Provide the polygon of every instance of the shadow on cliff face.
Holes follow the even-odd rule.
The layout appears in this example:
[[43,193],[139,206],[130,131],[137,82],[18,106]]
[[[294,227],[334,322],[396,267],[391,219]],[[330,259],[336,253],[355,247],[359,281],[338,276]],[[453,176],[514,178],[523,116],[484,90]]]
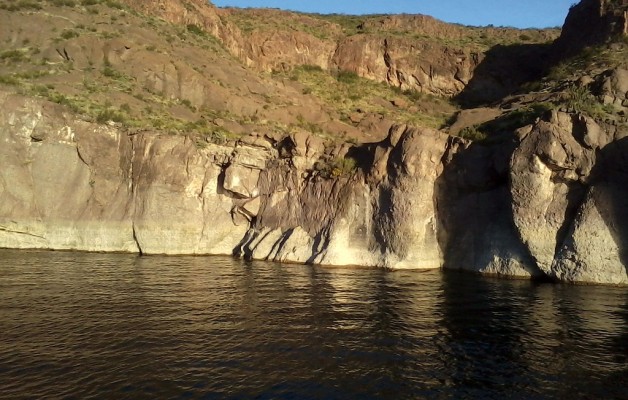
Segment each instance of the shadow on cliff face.
[[508,141],[491,145],[472,143],[466,148],[457,148],[453,141],[443,159],[444,171],[435,182],[435,208],[437,213],[438,237],[439,245],[444,254],[444,267],[450,269],[460,269],[487,273],[520,276],[531,276],[538,279],[547,279],[546,275],[537,267],[529,251],[519,238],[512,217],[512,199],[508,183],[509,161],[517,144],[514,138]]
[[612,236],[619,250],[619,257],[628,275],[628,136],[606,145],[598,155],[598,162],[591,173],[594,195],[595,206]]
[[586,197],[587,187],[580,182],[565,182],[569,188],[565,197],[566,201],[566,204],[562,219],[562,224],[556,232],[555,239],[556,243],[554,251],[555,255],[559,253],[571,231],[573,226],[573,222],[576,217],[581,206]]
[[454,99],[463,107],[470,108],[485,104],[489,104],[502,99],[508,95],[514,93],[522,84],[539,79],[546,73],[550,65],[547,60],[552,48],[552,44],[516,44],[512,45],[496,45],[486,53],[484,58],[476,68],[471,79],[465,89]]

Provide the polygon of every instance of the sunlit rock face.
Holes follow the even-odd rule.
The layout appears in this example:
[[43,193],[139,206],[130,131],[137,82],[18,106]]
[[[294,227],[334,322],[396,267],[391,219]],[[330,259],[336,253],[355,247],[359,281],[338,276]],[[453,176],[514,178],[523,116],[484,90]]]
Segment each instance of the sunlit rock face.
[[[176,102],[180,113],[201,109],[236,112],[251,121],[265,119],[254,128],[225,118],[212,118],[211,126],[237,129],[237,139],[212,142],[204,136],[133,130],[114,123],[99,124],[39,97],[25,97],[26,90],[0,91],[0,247],[132,252],[147,254],[226,254],[253,259],[334,265],[357,265],[396,269],[450,268],[511,277],[628,285],[628,132],[624,121],[628,107],[628,70],[620,66],[555,84],[586,91],[598,106],[614,110],[595,119],[566,105],[567,91],[529,93],[520,98],[503,99],[538,67],[539,51],[553,50],[559,57],[578,51],[581,44],[600,44],[626,34],[626,1],[584,0],[572,10],[560,40],[555,45],[499,46],[488,52],[450,45],[466,37],[468,28],[446,24],[425,16],[393,16],[369,19],[347,36],[337,24],[272,10],[258,11],[263,18],[298,18],[308,31],[252,30],[247,38],[229,19],[229,10],[219,10],[202,0],[126,1],[131,8],[213,36],[225,46],[208,74],[158,51],[147,61],[121,38],[94,43],[89,53],[74,44],[50,54],[70,62],[78,69],[132,65],[133,77],[149,92]],[[304,64],[337,73],[344,71],[406,90],[470,100],[504,99],[500,105],[462,111],[448,132],[396,124],[384,114],[411,100],[382,98],[382,115],[351,109],[342,116],[327,110],[302,88],[282,92],[286,85],[263,76],[259,71],[286,71]],[[475,142],[452,136],[467,128],[493,120],[511,112],[516,104],[552,103],[552,111],[520,124],[493,141]],[[332,128],[335,142],[305,130],[313,120]],[[347,142],[335,134],[359,133],[368,126],[369,133]],[[418,41],[397,33],[404,31],[439,39]],[[331,28],[325,35],[313,36],[313,22]],[[243,83],[235,92],[220,86],[223,81]],[[301,119],[301,126],[275,130],[270,121],[287,126]],[[372,138],[372,143],[358,144],[357,138]],[[520,35],[504,29],[493,32]]]
[[[542,277],[571,282],[628,284],[626,270],[628,153],[624,128],[599,125],[584,116],[555,111],[519,132],[519,140],[485,147],[430,129],[420,129],[399,125],[392,126],[385,141],[371,144],[325,148],[322,142],[303,134],[278,139],[260,136],[224,145],[199,145],[186,137],[145,133],[129,135],[118,128],[69,119],[58,105],[2,93],[0,117],[3,168],[0,174],[0,247],[139,252],[146,254],[233,254],[253,259],[336,265],[359,265],[392,268],[452,268],[517,277]],[[339,163],[332,170],[323,165],[351,158],[358,163],[342,170]]]

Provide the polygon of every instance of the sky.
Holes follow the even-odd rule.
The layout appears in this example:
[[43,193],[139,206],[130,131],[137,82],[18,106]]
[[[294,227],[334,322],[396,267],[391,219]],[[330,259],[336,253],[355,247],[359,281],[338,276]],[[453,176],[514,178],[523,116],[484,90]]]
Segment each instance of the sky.
[[570,6],[578,0],[210,0],[214,5],[221,7],[231,6],[235,7],[276,8],[306,12],[352,14],[392,14],[405,13],[430,15],[447,22],[478,26],[485,26],[491,24],[497,26],[509,26],[521,28],[534,28],[562,26]]

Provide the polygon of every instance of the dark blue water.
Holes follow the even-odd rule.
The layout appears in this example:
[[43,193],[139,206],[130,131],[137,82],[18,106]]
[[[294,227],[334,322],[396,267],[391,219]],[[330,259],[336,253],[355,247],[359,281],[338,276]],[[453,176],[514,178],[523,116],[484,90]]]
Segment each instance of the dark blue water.
[[259,262],[246,263],[223,257],[160,257],[0,250],[0,399],[90,398],[321,399],[382,398],[401,399],[558,399],[628,399],[628,288],[555,285],[485,278],[468,274],[434,271],[389,272],[369,269],[328,268]]

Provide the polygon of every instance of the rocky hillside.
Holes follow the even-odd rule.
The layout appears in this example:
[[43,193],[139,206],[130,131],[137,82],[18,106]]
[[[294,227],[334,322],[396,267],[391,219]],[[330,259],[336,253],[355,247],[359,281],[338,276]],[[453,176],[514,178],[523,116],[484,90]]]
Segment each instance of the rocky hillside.
[[[242,34],[238,36],[240,43],[235,52],[246,64],[265,71],[283,71],[305,64],[318,66],[327,71],[346,71],[405,90],[451,97],[460,93],[473,77],[487,81],[493,92],[501,95],[514,88],[533,73],[530,62],[523,62],[523,52],[516,58],[503,59],[501,64],[482,69],[477,75],[475,69],[489,56],[489,50],[508,46],[539,48],[555,39],[559,33],[558,29],[522,30],[495,27],[475,28],[444,23],[428,16],[420,15],[354,17],[350,16],[300,15],[277,10],[226,9],[217,11],[223,15],[223,19],[239,28]],[[481,96],[479,86],[474,95]]]
[[[472,28],[446,24],[426,16],[328,16],[295,14],[272,10],[217,9],[201,0],[123,1],[103,0],[0,1],[0,9],[0,159],[0,247],[178,254],[233,254],[249,258],[340,265],[352,264],[393,268],[453,268],[500,275],[578,282],[628,284],[628,164],[627,151],[628,73],[625,26],[627,1],[585,0],[573,8],[559,39],[557,30],[518,30],[503,28]],[[589,13],[596,18],[586,43],[574,36]]]

